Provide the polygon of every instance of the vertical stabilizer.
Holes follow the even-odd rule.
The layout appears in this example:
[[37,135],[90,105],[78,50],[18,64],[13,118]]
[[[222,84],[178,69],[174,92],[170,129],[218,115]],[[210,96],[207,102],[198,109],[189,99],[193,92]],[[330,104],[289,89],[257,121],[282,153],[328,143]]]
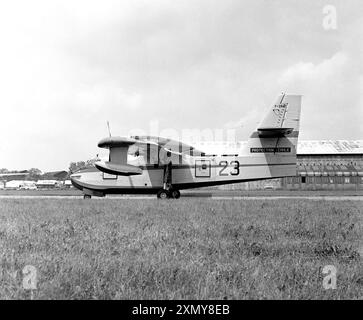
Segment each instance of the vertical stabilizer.
[[[246,152],[255,159],[254,162],[263,162],[269,164],[270,168],[269,174],[273,177],[281,176],[281,172],[284,172],[283,176],[292,176],[296,175],[296,152],[299,133],[301,106],[301,95],[293,95],[283,94],[278,97],[276,102],[270,107],[265,116],[254,132],[250,136],[247,146]],[[283,166],[284,171],[277,170],[278,166]]]

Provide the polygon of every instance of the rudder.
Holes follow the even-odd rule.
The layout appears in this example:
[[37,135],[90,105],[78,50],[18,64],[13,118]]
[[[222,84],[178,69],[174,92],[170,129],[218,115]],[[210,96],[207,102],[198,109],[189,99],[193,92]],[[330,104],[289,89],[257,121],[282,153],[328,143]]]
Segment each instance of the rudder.
[[301,106],[301,95],[293,95],[281,94],[276,101],[268,111],[266,115],[256,129],[251,135],[248,141],[246,152],[258,162],[262,161],[271,166],[268,175],[271,177],[281,176],[283,171],[283,176],[292,176],[296,175],[296,152],[299,133]]

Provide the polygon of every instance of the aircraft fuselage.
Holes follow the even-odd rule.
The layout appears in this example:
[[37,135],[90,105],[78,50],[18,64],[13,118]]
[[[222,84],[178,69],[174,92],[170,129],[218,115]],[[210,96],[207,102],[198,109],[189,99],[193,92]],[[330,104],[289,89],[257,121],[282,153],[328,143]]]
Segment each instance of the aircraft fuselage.
[[[171,182],[174,187],[181,190],[186,189],[242,182],[247,181],[296,175],[296,161],[292,155],[281,156],[281,154],[273,154],[267,156],[257,155],[256,157],[246,156],[224,156],[202,157],[190,157],[179,164],[172,162],[172,173]],[[115,175],[108,174],[100,171],[96,168],[90,168],[78,171],[71,176],[72,183],[78,188],[91,194],[102,194],[117,193],[121,194],[136,193],[155,193],[163,187],[163,182],[164,164],[147,164],[138,167],[142,170],[142,174],[129,176]]]

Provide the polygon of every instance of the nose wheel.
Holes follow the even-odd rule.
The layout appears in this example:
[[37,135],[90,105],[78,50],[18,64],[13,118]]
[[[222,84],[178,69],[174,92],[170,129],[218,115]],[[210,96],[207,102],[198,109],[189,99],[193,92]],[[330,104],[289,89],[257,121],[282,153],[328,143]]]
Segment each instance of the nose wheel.
[[84,194],[83,198],[86,199],[91,199],[91,195],[87,194]]

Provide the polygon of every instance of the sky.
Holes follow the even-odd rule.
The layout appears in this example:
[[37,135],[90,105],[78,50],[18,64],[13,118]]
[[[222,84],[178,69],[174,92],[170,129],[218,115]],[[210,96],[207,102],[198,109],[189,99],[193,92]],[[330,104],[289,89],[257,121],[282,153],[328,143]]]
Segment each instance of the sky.
[[247,140],[249,133],[254,130],[266,110],[281,92],[303,94],[300,134],[301,140],[363,139],[363,2],[359,0],[336,1],[262,0],[179,0],[55,1],[14,1],[0,2],[0,111],[1,119],[0,152],[0,168],[17,170],[35,167],[44,171],[67,170],[70,162],[90,159],[100,151],[97,147],[98,140],[108,136],[107,121],[109,121],[112,135],[125,135],[141,133],[171,136],[188,129],[234,131],[237,140]]

